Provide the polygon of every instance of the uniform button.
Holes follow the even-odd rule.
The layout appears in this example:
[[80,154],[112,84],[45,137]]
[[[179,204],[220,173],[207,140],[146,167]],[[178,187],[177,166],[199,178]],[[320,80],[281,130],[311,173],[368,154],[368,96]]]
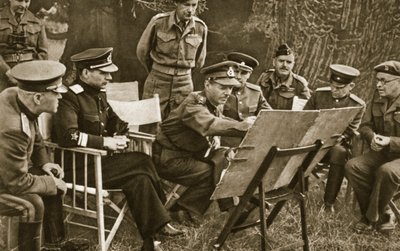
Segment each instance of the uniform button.
[[239,100],[239,104],[242,104],[244,102],[240,101]]
[[242,94],[240,93],[242,92],[237,92],[238,95]]
[[102,111],[99,111],[100,114],[102,114]]
[[104,126],[104,124],[105,123],[101,122],[101,126]]
[[240,112],[237,114],[242,115],[242,113]]
[[335,99],[335,102],[339,102],[339,100],[337,99]]

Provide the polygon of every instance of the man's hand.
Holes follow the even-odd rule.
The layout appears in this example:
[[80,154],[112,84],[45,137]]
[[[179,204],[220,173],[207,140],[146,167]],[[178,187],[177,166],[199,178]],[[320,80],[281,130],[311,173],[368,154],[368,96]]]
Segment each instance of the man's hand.
[[381,151],[384,147],[389,145],[390,143],[390,137],[383,136],[378,134],[374,134],[374,137],[372,138],[371,145],[371,149],[374,151]]
[[249,129],[254,123],[256,119],[256,116],[251,116],[244,119],[244,120],[240,122],[240,126],[239,130],[245,131]]
[[109,150],[122,150],[128,147],[128,144],[129,140],[126,136],[122,135],[124,136],[105,137],[103,138],[104,142],[103,141],[104,148],[105,148]]
[[56,178],[53,175],[53,178],[55,182],[57,189],[60,192],[62,192],[62,195],[65,195],[67,191],[67,186],[65,182],[63,180]]
[[48,175],[62,179],[64,178],[64,173],[60,166],[58,164],[52,163],[47,163],[42,166],[42,170],[46,172]]

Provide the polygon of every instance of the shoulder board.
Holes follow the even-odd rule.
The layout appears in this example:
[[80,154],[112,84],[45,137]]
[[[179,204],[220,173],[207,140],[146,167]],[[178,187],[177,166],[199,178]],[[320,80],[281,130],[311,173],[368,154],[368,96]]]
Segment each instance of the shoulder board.
[[171,14],[171,12],[166,12],[162,13],[159,13],[154,16],[153,17],[152,19],[154,20],[166,17],[169,17]]
[[308,86],[308,81],[303,77],[299,75],[295,74],[293,74],[293,77],[304,85],[304,86]]
[[350,98],[357,102],[358,103],[364,106],[365,105],[365,101],[360,98],[357,96],[351,93],[350,96]]
[[250,83],[246,82],[246,87],[248,87],[250,89],[257,91],[261,91],[261,87],[257,85]]
[[29,137],[31,137],[31,132],[29,123],[29,119],[27,117],[24,113],[21,113],[21,127],[23,132]]
[[321,87],[316,89],[315,91],[331,91],[331,87],[329,86],[325,86],[327,87]]
[[82,93],[84,90],[82,86],[78,84],[74,84],[76,85],[69,86],[69,89],[76,94]]
[[206,27],[207,27],[207,26],[204,21],[199,18],[195,16],[193,18],[195,22],[198,22],[202,24]]
[[198,104],[203,104],[203,106],[206,102],[206,97],[202,95],[199,93],[194,93],[195,102]]

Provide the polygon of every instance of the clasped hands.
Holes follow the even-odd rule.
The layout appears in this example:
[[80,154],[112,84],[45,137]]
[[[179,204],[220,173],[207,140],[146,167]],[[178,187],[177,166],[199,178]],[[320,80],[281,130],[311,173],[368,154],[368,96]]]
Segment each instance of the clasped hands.
[[384,147],[389,145],[390,143],[390,137],[384,136],[378,134],[374,134],[373,138],[372,138],[370,146],[373,151],[381,151]]
[[53,177],[55,184],[59,192],[63,193],[61,194],[66,194],[67,190],[67,188],[66,183],[62,180],[64,177],[64,173],[62,169],[58,164],[52,163],[47,163],[42,166],[42,170],[48,174],[49,176]]

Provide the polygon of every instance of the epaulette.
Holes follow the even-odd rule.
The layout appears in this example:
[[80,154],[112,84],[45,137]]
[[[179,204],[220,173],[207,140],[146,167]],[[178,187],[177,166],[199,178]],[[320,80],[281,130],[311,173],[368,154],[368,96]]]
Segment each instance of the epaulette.
[[196,103],[201,104],[203,104],[203,106],[206,102],[206,97],[200,94],[201,93],[198,93],[194,94],[194,95]]
[[307,87],[308,85],[308,81],[303,77],[299,75],[293,73],[293,78],[294,78],[300,82],[305,86]]
[[365,106],[365,101],[360,98],[357,96],[351,93],[350,96],[351,100],[352,99],[363,106]]
[[83,92],[84,90],[82,86],[78,84],[74,84],[76,85],[69,86],[69,89],[76,94],[79,94]]
[[30,138],[31,136],[31,132],[29,123],[29,119],[27,117],[24,113],[21,113],[21,127],[23,132]]
[[193,18],[195,22],[198,22],[202,24],[206,27],[207,27],[207,26],[204,21],[199,18],[195,16]]
[[155,20],[160,18],[169,17],[171,14],[171,12],[162,12],[164,13],[159,13],[152,17],[154,18],[151,19]]
[[246,87],[248,87],[250,89],[257,91],[261,91],[261,87],[258,85],[253,84],[248,82],[246,82]]
[[316,92],[319,91],[331,91],[331,87],[329,86],[325,86],[327,87],[322,87],[318,88],[315,90]]

